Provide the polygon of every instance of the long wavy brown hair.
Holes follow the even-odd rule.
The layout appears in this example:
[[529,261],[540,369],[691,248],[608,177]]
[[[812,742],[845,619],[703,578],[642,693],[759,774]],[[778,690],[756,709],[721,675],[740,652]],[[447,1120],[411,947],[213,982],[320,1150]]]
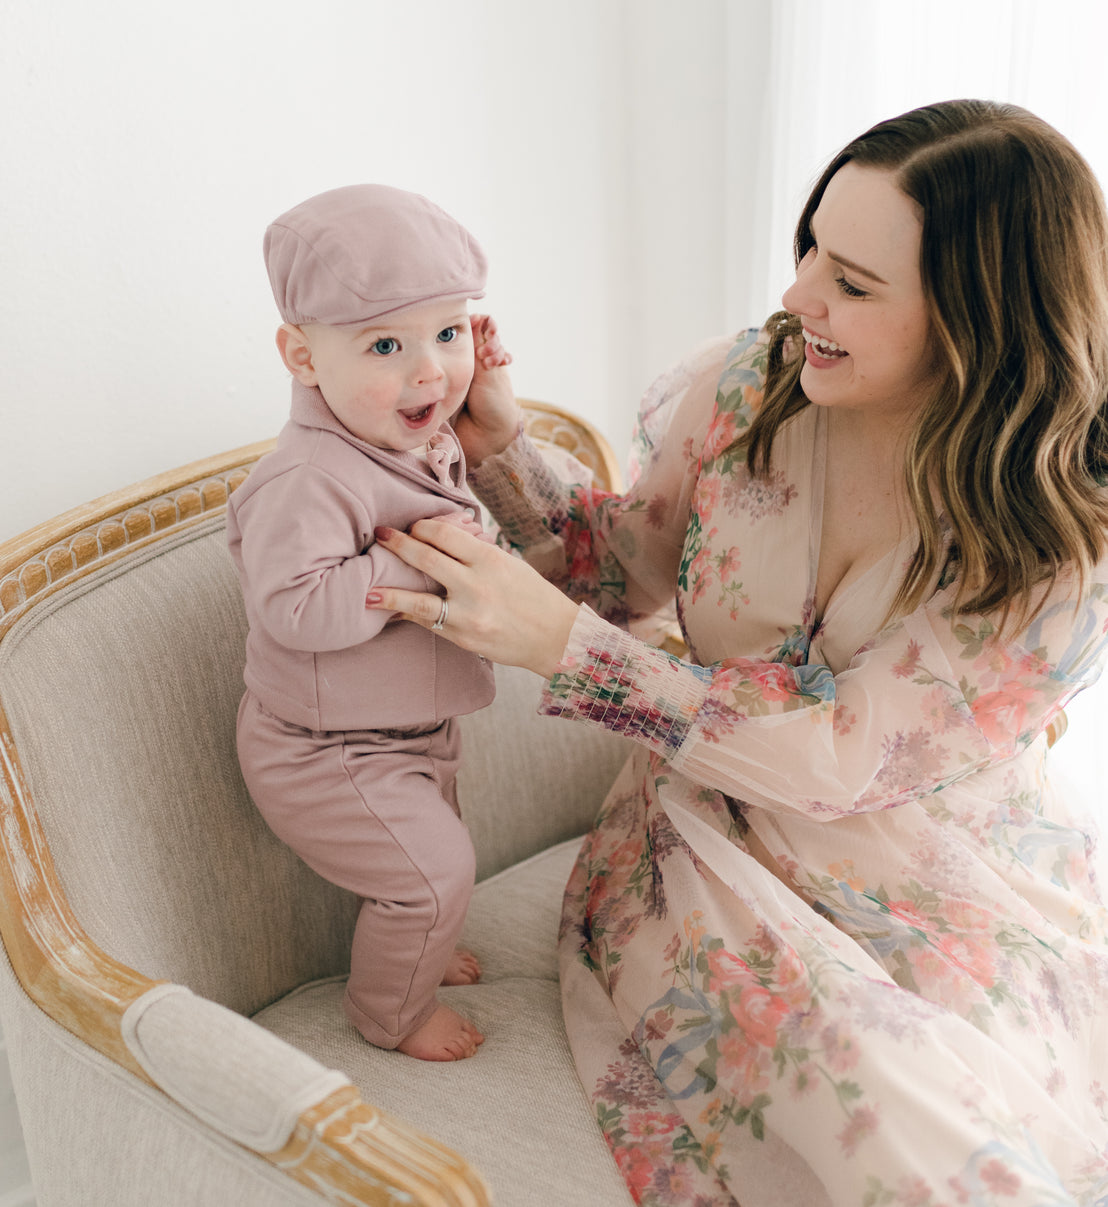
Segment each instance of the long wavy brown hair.
[[[938,386],[922,406],[908,441],[905,472],[908,501],[918,522],[919,542],[891,612],[902,615],[919,605],[948,553],[940,514],[951,524],[958,577],[955,612],[1001,612],[1000,623],[1031,620],[1037,587],[1070,570],[1084,583],[1105,547],[1108,522],[1108,300],[1108,226],[1103,195],[1087,163],[1069,142],[1048,124],[1018,106],[962,99],[928,106],[880,123],[849,144],[832,160],[813,189],[795,230],[794,253],[798,264],[812,245],[811,220],[830,179],[846,163],[892,171],[900,188],[922,211],[921,275],[940,372]],[[752,472],[768,472],[774,437],[783,423],[810,404],[800,389],[800,320],[781,311],[769,320],[771,341],[765,402],[743,440]]]

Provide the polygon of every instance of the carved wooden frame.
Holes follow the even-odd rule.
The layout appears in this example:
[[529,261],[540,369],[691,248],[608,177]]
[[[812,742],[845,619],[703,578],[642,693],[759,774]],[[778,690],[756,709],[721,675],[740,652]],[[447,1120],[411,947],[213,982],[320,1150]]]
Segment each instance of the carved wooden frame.
[[[51,1018],[94,1049],[151,1085],[121,1036],[121,1019],[131,1004],[158,983],[108,956],[89,938],[70,907],[24,777],[8,721],[0,705],[0,933],[16,975],[29,997]],[[22,616],[77,580],[222,512],[229,496],[274,441],[264,441],[172,470],[72,510],[0,546],[0,643]],[[316,1190],[324,1201],[391,1207],[486,1207],[490,1200],[482,1177],[452,1150],[363,1101],[355,1087],[345,1087],[301,1115],[287,1144],[276,1153],[259,1154],[292,1178]],[[590,423],[549,405],[521,399],[526,429],[538,443],[560,447],[585,464],[604,488],[618,489],[620,470],[606,439]]]

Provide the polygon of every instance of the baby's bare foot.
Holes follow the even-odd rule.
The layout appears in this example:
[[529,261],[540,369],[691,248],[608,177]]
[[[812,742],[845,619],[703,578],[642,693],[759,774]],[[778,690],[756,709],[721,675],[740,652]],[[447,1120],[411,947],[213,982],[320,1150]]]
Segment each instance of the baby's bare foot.
[[481,968],[479,962],[473,953],[463,948],[457,948],[451,956],[441,981],[445,986],[472,984],[478,981],[481,975]]
[[419,1059],[431,1061],[456,1061],[474,1056],[485,1038],[470,1022],[445,1005],[440,1004],[428,1020],[397,1045],[397,1050]]

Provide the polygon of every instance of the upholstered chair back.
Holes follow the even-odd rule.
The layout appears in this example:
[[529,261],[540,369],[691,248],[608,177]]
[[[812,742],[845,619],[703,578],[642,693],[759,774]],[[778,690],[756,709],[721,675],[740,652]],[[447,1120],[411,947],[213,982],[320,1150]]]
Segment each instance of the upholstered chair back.
[[236,701],[241,696],[245,617],[219,514],[208,522],[76,581],[15,626],[3,645],[4,709],[62,883],[80,923],[107,954],[155,979],[174,980],[241,1013],[250,1014],[305,981],[346,971],[355,900],[319,878],[271,835],[250,801],[237,766],[234,739]]

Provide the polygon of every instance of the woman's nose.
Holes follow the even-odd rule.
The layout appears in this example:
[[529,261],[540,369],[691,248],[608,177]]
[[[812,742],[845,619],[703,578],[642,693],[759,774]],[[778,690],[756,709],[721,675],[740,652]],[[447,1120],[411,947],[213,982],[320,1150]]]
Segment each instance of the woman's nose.
[[782,304],[785,309],[794,314],[816,317],[826,313],[826,303],[817,287],[811,253],[800,262],[797,267],[795,280],[782,294]]

